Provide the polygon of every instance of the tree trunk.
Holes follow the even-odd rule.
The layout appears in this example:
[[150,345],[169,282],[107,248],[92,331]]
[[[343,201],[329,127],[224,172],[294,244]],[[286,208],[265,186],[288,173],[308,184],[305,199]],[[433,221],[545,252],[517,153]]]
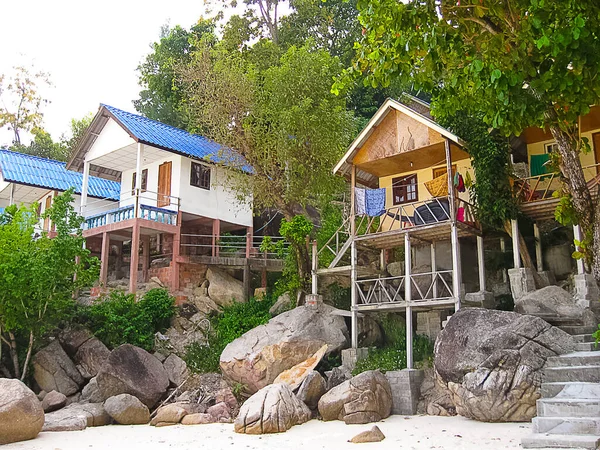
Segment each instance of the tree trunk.
[[21,381],[24,381],[27,375],[29,362],[31,358],[32,351],[34,342],[34,336],[33,331],[30,331],[30,333],[28,347],[27,353],[23,368],[22,374],[20,378]]
[[16,339],[13,333],[9,332],[9,336],[10,342],[9,351],[12,361],[14,369],[14,373],[15,377],[20,379],[21,373],[18,358]]

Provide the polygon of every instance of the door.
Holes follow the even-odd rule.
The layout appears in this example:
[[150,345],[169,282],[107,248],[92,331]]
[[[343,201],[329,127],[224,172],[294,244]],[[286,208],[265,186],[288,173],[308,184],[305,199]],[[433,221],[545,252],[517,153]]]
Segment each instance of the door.
[[[50,208],[52,204],[52,195],[49,195],[45,200],[45,207],[44,212],[47,212]],[[45,217],[43,227],[44,231],[50,231],[50,219],[49,217]]]
[[170,194],[171,196],[171,180],[172,164],[170,161],[164,163],[159,166],[158,181],[158,192],[157,205],[158,207],[169,206],[171,203]]
[[[600,164],[600,133],[594,133],[592,136],[593,146],[595,158],[595,162],[596,164]],[[600,166],[597,166],[596,169],[597,174],[600,174]]]

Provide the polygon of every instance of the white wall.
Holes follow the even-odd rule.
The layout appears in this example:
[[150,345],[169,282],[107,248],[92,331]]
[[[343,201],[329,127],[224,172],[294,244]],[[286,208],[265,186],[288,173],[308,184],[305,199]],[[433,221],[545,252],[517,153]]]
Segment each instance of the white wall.
[[90,161],[122,148],[135,142],[121,126],[110,117],[105,126],[88,151],[85,157],[85,161]]
[[[117,201],[101,200],[92,197],[88,197],[88,202],[85,217],[92,216],[118,207]],[[40,215],[44,213],[46,209],[46,200],[49,196],[53,198],[61,194],[61,192],[49,191],[37,201],[40,206]],[[71,204],[76,212],[79,213],[81,204],[81,196],[77,194],[73,194],[74,201]],[[38,226],[40,230],[43,230],[44,219],[41,219]],[[50,223],[50,230],[52,226]]]

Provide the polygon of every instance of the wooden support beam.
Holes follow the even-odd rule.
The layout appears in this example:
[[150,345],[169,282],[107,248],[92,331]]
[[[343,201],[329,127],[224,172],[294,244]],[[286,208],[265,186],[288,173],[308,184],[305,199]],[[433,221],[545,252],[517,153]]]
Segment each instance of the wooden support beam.
[[318,294],[318,277],[317,273],[318,267],[318,251],[317,242],[315,239],[312,243],[312,274],[311,272],[312,280],[312,291],[311,291],[314,295]]
[[358,322],[357,287],[356,283],[357,279],[357,270],[356,266],[357,262],[357,254],[356,243],[354,239],[352,239],[351,248],[351,311],[352,315],[351,320],[351,344],[354,349],[358,348]]
[[100,278],[100,285],[105,287],[107,283],[108,271],[109,260],[110,246],[110,236],[106,231],[102,235],[101,257]]
[[148,235],[141,236],[142,248],[142,276],[143,282],[147,282],[148,278],[150,263],[150,236]]
[[486,291],[485,267],[484,254],[484,246],[483,237],[477,235],[477,247],[478,261],[479,283],[479,290],[482,292]]
[[134,224],[132,231],[131,249],[130,266],[130,274],[129,293],[135,293],[137,289],[137,283],[139,260],[140,233],[140,227],[137,221]]
[[412,290],[411,271],[412,261],[410,235],[406,232],[405,237],[405,296],[406,308],[405,312],[406,320],[406,335],[407,357],[407,369],[413,369],[413,341],[412,336],[413,332],[412,327],[412,307],[410,306],[412,297]]
[[537,268],[538,272],[543,272],[544,268],[543,267],[543,252],[541,240],[541,234],[537,222],[534,222],[533,225],[536,253],[536,258]]

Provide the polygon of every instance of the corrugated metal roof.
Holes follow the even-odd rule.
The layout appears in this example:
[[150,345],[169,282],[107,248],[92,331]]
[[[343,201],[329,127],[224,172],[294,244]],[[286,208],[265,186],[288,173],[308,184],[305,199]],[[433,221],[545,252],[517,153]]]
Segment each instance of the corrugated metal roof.
[[[81,193],[83,174],[66,169],[66,163],[58,161],[24,154],[7,150],[0,150],[0,170],[5,181],[45,188],[53,190],[64,191],[72,187],[77,194]],[[120,194],[120,183],[106,179],[90,176],[89,180],[88,195],[92,197],[119,200]]]
[[190,133],[186,131],[136,114],[130,113],[108,105],[101,104],[123,127],[127,129],[134,138],[146,144],[171,151],[194,158],[235,167],[251,173],[252,169],[238,152],[227,149],[218,143],[203,136]]

